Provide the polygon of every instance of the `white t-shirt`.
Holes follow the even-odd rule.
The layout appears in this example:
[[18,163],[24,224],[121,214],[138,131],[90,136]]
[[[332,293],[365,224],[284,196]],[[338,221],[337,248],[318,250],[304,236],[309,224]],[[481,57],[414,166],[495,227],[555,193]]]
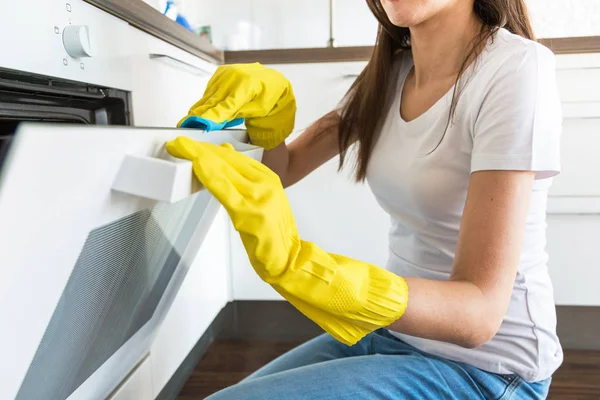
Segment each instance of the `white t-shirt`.
[[545,47],[500,29],[476,63],[467,70],[454,117],[443,138],[452,97],[452,89],[421,116],[407,123],[400,116],[400,96],[405,78],[413,65],[410,52],[403,52],[399,57],[395,95],[373,151],[367,171],[367,181],[379,203],[391,217],[388,269],[402,276],[411,276],[446,281],[451,273],[470,174],[480,170],[531,170],[536,171],[521,258],[508,311],[498,332],[493,339],[481,347],[470,349],[443,342],[424,339],[392,332],[406,342],[424,351],[499,374],[517,374],[529,382],[547,379],[562,363],[562,350],[555,331],[556,321],[553,291],[546,264],[546,217],[547,195],[552,179],[560,170],[559,150],[562,116],[555,78],[555,61],[553,53]]

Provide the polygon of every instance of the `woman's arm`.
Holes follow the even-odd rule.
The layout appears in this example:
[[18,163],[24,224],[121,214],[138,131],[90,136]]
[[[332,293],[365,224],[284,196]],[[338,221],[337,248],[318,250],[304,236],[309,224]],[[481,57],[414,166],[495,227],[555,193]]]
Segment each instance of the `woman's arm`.
[[527,171],[480,171],[472,174],[461,224],[452,274],[449,281],[436,281],[406,277],[409,288],[409,301],[406,313],[387,328],[414,336],[449,342],[470,348],[479,346],[490,340],[498,330],[507,310],[519,262],[534,173]]
[[332,111],[321,118],[314,123],[296,139],[288,145],[284,142],[275,148],[264,152],[262,162],[279,175],[284,187],[293,185],[330,159],[338,154],[338,129],[340,117],[336,112]]

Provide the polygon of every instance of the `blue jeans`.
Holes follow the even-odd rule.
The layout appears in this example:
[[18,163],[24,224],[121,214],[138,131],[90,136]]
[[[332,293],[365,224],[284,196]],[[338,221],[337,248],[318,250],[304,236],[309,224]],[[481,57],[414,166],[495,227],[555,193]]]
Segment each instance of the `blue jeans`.
[[530,384],[515,375],[499,375],[481,370],[469,365],[452,361],[422,352],[393,336],[386,329],[380,329],[364,338],[353,346],[347,346],[324,334],[301,345],[271,362],[239,383],[210,396],[208,400],[242,399],[246,400],[305,399],[437,399],[504,399],[534,400],[546,398],[550,384],[550,379]]

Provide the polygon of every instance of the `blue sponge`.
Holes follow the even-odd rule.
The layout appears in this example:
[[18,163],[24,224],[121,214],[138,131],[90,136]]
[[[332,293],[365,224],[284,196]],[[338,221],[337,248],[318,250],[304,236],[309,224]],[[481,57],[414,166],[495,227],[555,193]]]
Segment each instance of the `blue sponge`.
[[220,130],[242,124],[244,122],[244,118],[237,118],[231,121],[226,121],[222,123],[217,123],[213,121],[198,117],[194,116],[190,116],[180,123],[180,128],[188,128],[201,129],[207,131],[207,132],[216,130]]

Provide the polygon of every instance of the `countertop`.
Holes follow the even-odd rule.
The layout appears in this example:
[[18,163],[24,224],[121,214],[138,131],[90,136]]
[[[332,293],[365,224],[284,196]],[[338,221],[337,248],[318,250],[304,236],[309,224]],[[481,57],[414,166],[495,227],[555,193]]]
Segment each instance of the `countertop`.
[[[163,15],[141,0],[83,0],[126,21],[130,24],[171,44],[206,60],[217,64],[232,63],[260,62],[264,64],[276,64],[332,62],[365,61],[369,59],[372,52],[372,46],[321,48],[275,49],[265,50],[237,51],[222,51],[211,44],[208,40],[189,31]],[[600,36],[589,36],[587,37],[552,38],[538,39],[541,43],[548,47],[556,54],[567,54],[600,52]]]
[[[231,63],[260,62],[264,64],[312,63],[319,62],[333,62],[366,61],[370,58],[373,46],[363,46],[361,47],[317,48],[287,49],[259,50],[243,51],[225,51],[225,62]],[[589,37],[549,38],[538,39],[538,41],[549,48],[556,54],[567,54],[600,52],[600,36],[591,36]]]

